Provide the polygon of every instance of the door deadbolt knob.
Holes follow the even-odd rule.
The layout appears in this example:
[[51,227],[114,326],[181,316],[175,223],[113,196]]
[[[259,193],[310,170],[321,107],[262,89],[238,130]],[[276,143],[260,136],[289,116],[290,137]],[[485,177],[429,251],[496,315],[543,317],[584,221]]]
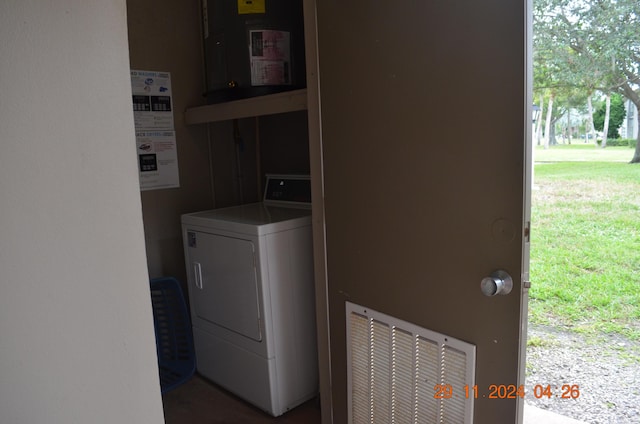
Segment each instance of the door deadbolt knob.
[[506,271],[500,270],[496,270],[488,277],[486,277],[481,280],[480,287],[482,292],[485,296],[506,295],[510,293],[513,287],[513,281],[510,275]]

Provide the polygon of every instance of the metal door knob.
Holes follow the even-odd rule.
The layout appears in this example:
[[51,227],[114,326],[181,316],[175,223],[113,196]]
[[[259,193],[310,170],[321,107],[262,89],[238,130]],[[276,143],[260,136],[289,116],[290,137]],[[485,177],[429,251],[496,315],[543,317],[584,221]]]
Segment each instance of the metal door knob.
[[510,293],[513,287],[513,281],[510,275],[506,271],[500,270],[492,272],[491,276],[483,278],[480,284],[482,293],[487,296],[506,295]]

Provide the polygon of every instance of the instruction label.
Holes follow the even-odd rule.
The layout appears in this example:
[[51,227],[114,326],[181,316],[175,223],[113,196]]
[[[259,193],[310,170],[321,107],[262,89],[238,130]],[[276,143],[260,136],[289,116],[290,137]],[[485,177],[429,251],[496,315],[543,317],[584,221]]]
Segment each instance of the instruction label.
[[136,137],[140,183],[140,187],[142,191],[155,189],[179,187],[179,178],[176,139],[174,127],[171,84],[171,77],[169,72],[131,70],[132,99]]
[[250,53],[251,83],[253,86],[276,85],[291,85],[290,33],[286,31],[268,30],[252,30],[250,33]]

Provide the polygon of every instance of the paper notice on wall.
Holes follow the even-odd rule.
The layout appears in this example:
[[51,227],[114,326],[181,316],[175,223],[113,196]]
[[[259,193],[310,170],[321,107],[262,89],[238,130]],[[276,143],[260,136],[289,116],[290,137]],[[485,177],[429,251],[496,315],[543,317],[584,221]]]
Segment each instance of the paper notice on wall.
[[179,187],[179,177],[176,138],[174,127],[171,84],[170,72],[162,72],[131,70],[132,96],[140,182],[141,191],[149,190]]
[[170,72],[141,71],[131,70],[131,77],[134,120],[136,131],[147,130],[173,130],[174,126],[172,100],[171,83]]
[[252,30],[250,33],[250,55],[251,83],[253,86],[276,85],[291,85],[290,33],[285,31],[267,30]]
[[136,131],[136,142],[138,157],[140,184],[141,191],[156,189],[173,188],[179,187],[179,178],[175,131]]

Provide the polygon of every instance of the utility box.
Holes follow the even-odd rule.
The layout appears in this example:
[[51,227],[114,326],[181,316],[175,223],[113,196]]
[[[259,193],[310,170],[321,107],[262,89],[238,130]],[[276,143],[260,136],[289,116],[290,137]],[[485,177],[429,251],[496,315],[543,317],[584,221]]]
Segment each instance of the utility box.
[[298,89],[306,87],[303,5],[301,0],[203,0],[203,29],[207,88],[206,93],[208,103],[216,103]]

